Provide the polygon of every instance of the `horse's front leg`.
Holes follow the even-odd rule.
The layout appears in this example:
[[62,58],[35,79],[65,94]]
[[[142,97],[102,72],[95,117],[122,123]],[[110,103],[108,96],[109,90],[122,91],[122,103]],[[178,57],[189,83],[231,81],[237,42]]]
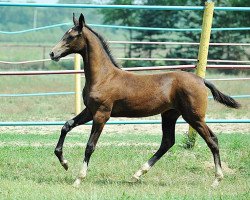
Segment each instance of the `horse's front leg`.
[[66,122],[64,126],[63,126],[61,130],[61,134],[58,142],[54,152],[55,154],[58,158],[61,164],[64,168],[66,171],[68,168],[67,160],[63,157],[63,144],[66,136],[68,132],[74,128],[75,127],[86,123],[92,120],[93,118],[91,114],[88,109],[84,109],[81,113],[72,119]]
[[108,120],[110,117],[110,113],[112,112],[97,111],[93,118],[93,123],[91,132],[85,151],[85,155],[81,169],[78,176],[73,185],[75,187],[79,187],[80,184],[82,180],[86,177],[87,171],[88,166],[90,158],[95,149],[97,142],[105,124]]

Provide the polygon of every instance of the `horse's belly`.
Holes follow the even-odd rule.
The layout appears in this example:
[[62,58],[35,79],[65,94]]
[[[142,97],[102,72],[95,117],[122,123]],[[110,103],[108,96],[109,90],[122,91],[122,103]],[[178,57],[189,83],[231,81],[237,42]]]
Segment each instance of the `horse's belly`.
[[171,103],[167,101],[165,101],[154,99],[155,100],[150,100],[142,102],[136,102],[138,101],[130,102],[122,101],[114,103],[114,105],[111,114],[112,117],[145,117],[155,115],[162,113],[167,110],[171,109],[172,107]]

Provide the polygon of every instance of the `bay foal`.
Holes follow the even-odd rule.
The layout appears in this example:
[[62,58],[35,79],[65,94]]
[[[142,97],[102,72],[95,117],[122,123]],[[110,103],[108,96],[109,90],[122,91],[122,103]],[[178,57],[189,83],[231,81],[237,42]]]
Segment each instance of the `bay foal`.
[[72,119],[66,122],[62,128],[60,137],[57,145],[55,149],[55,153],[63,167],[67,170],[68,166],[66,159],[63,156],[63,144],[67,133],[75,127],[86,123],[93,120],[92,128],[85,152],[85,155],[82,167],[74,185],[79,186],[82,180],[85,178],[90,158],[95,149],[97,142],[105,124],[112,117],[144,117],[161,114],[162,122],[162,140],[159,150],[132,176],[137,180],[151,168],[175,143],[175,125],[178,118],[181,115],[185,121],[193,127],[205,141],[213,154],[215,166],[215,179],[213,185],[216,186],[223,177],[219,152],[218,142],[215,135],[205,123],[205,114],[207,106],[207,91],[206,86],[210,89],[215,100],[229,107],[236,108],[240,106],[235,100],[217,90],[213,84],[191,73],[183,72],[174,72],[149,75],[141,75],[135,74],[121,70],[111,55],[107,45],[101,36],[85,24],[84,16],[81,14],[78,21],[73,15],[74,27],[68,30],[64,35],[61,40],[52,50],[50,54],[52,60],[58,61],[60,58],[72,53],[79,53],[83,59],[86,82],[83,91],[83,100],[86,107],[81,113]]

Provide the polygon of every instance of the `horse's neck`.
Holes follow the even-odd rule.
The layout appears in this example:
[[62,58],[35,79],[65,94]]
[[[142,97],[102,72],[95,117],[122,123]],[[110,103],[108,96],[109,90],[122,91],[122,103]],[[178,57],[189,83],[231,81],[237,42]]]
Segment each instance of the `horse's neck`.
[[88,84],[94,84],[107,78],[108,75],[111,74],[114,69],[113,63],[112,62],[109,57],[100,40],[96,35],[86,28],[86,30],[84,30],[84,34],[86,37],[86,47],[85,51],[82,55],[84,63],[84,68],[86,80],[87,85]]

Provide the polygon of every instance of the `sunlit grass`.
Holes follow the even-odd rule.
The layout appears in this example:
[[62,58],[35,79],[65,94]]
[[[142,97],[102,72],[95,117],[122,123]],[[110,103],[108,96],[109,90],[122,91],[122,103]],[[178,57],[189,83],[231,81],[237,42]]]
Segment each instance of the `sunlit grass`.
[[[135,136],[131,134],[104,134],[100,139],[100,143],[90,161],[88,176],[79,189],[72,188],[72,184],[77,174],[83,158],[84,148],[88,136],[73,132],[72,136],[67,137],[64,150],[65,156],[69,162],[69,171],[65,172],[53,153],[54,147],[53,143],[56,143],[58,134],[54,134],[42,135],[33,133],[21,134],[7,132],[9,133],[1,133],[0,138],[1,143],[0,150],[0,199],[119,199],[229,199],[249,199],[250,195],[250,176],[249,172],[250,158],[248,148],[250,144],[249,134],[219,134],[222,163],[226,163],[226,167],[224,170],[225,178],[217,190],[210,187],[214,177],[214,169],[207,166],[207,163],[212,163],[212,156],[204,141],[199,138],[198,145],[193,151],[184,149],[181,145],[182,135],[177,135],[176,145],[137,183],[131,183],[131,175],[157,150],[158,146],[149,144],[160,143],[161,136],[151,135],[142,133]],[[39,142],[48,146],[36,146]],[[83,147],[78,145],[79,142],[84,143]],[[118,146],[122,141],[126,145]],[[143,144],[138,147],[138,143]]]

